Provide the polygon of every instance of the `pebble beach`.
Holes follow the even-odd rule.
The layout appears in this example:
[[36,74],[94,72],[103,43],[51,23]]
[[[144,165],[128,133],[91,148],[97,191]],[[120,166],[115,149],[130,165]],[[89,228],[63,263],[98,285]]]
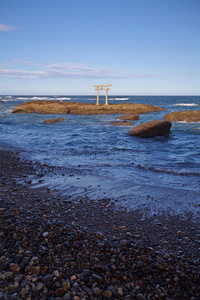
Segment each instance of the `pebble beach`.
[[53,300],[70,299],[78,300],[83,299],[135,299],[139,300],[148,299],[185,299],[196,300],[200,298],[200,271],[199,267],[200,233],[199,224],[189,216],[183,219],[179,216],[162,215],[145,218],[141,210],[129,211],[117,208],[114,201],[107,199],[89,201],[86,196],[75,202],[71,200],[70,196],[61,196],[48,188],[31,190],[29,177],[34,175],[39,181],[42,174],[54,171],[49,166],[20,159],[17,151],[4,146],[0,151],[1,178],[0,187],[0,299],[39,299],[49,299]]

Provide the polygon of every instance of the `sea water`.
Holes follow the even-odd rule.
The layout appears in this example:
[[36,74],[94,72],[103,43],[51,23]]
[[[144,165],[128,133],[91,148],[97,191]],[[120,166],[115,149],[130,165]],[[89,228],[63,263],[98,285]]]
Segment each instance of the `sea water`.
[[[75,199],[82,197],[93,199],[107,198],[116,200],[119,205],[131,209],[143,208],[151,214],[156,214],[160,212],[190,213],[198,217],[200,212],[200,123],[173,122],[169,136],[150,138],[144,138],[134,137],[127,134],[132,126],[117,127],[109,124],[120,115],[101,114],[97,115],[75,115],[12,114],[14,107],[22,102],[37,100],[58,100],[63,102],[74,101],[89,103],[95,103],[96,96],[61,96],[0,96],[0,121],[1,141],[21,149],[22,158],[26,158],[53,166],[56,166],[58,171],[56,175],[49,175],[43,178],[43,186],[48,185],[62,194],[70,196]],[[200,110],[200,97],[196,96],[120,96],[116,95],[109,98],[109,103],[136,103],[156,105],[165,109],[165,111],[151,113],[140,115],[140,119],[133,122],[133,126],[152,120],[163,120],[164,115],[173,111],[192,110]],[[44,119],[62,117],[65,121],[52,124],[44,124]],[[104,104],[104,97],[100,97],[100,102]]]

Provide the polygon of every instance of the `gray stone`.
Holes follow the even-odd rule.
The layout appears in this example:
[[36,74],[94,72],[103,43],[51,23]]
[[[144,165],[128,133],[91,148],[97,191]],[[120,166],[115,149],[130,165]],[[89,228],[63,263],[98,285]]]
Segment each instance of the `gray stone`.
[[146,298],[141,294],[137,294],[136,299],[139,300],[146,300]]
[[92,279],[98,283],[102,283],[103,279],[102,277],[96,274],[92,274]]
[[46,282],[51,281],[53,278],[54,277],[50,274],[47,275],[43,277],[43,281]]
[[28,283],[29,282],[28,279],[25,279],[21,282],[20,287],[24,288]]

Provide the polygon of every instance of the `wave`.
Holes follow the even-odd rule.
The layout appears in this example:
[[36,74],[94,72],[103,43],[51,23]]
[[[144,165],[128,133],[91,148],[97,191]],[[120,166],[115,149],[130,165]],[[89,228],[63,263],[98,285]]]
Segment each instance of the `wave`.
[[55,98],[53,97],[47,97],[43,96],[45,97],[39,97],[35,96],[33,97],[18,97],[15,99],[20,100],[55,100]]
[[92,169],[96,168],[101,169],[101,172],[105,171],[105,167],[106,169],[109,168],[126,168],[131,169],[134,167],[145,171],[149,171],[151,172],[164,174],[182,176],[200,176],[200,172],[191,170],[182,169],[176,170],[178,169],[167,169],[154,167],[152,166],[144,165],[140,163],[131,162],[129,163],[118,163],[98,162],[98,159],[94,164],[94,161],[88,162],[88,161],[84,163],[83,162],[78,164],[78,168],[83,167],[86,172],[87,170],[91,172],[91,167]]
[[53,97],[43,96],[39,97],[41,96],[37,96],[29,97],[25,96],[23,97],[18,97],[15,99],[20,100],[33,100],[31,101],[38,100],[59,100],[61,101],[66,100],[70,100],[73,98],[67,97]]
[[107,100],[113,100],[120,101],[129,100],[128,96],[127,98],[123,98],[117,97],[119,98],[110,98]]
[[198,104],[194,103],[177,103],[175,104],[171,105],[173,106],[200,106]]
[[66,100],[71,100],[73,98],[65,97],[58,97],[53,99],[56,100],[54,99],[59,100],[63,100],[61,101]]
[[137,164],[136,167],[140,168],[140,169],[149,171],[159,173],[169,174],[185,176],[193,175],[196,176],[200,176],[200,172],[196,171],[181,169],[183,170],[170,169],[166,169],[158,168],[151,166],[149,166],[141,164]]
[[12,111],[12,109],[7,109],[2,111],[1,112],[1,113],[6,114],[8,114],[9,112],[9,115]]
[[12,96],[1,96],[0,99],[1,100],[4,102],[15,101],[15,99],[14,101]]
[[120,101],[129,100],[129,98],[114,98],[114,100]]

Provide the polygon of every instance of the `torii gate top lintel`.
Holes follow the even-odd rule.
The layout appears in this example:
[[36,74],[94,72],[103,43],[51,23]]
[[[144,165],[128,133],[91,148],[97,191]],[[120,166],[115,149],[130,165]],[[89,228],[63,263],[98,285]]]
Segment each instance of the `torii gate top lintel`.
[[100,85],[95,85],[93,86],[97,88],[94,90],[97,90],[97,100],[96,104],[99,105],[99,90],[104,90],[106,91],[106,95],[105,104],[108,104],[108,90],[110,90],[111,84],[102,85],[102,84]]

